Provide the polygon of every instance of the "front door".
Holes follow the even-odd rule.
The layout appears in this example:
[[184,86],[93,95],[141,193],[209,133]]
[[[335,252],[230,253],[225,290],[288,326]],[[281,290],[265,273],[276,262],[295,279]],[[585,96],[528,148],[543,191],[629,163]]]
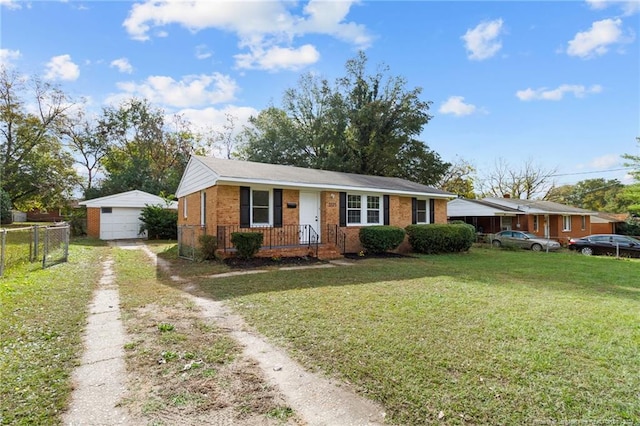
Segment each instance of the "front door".
[[[300,240],[301,243],[309,243],[317,233],[318,241],[320,237],[320,192],[300,192],[299,207]],[[305,227],[305,225],[309,226],[313,229],[311,230]]]

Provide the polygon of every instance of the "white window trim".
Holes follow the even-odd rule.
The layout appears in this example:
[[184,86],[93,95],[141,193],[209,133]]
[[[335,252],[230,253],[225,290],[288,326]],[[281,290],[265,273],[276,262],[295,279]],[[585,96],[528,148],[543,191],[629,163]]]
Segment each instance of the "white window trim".
[[201,192],[200,190],[200,226],[206,226],[206,196],[206,191],[202,190]]
[[430,200],[427,198],[417,198],[416,201],[425,201],[425,220],[424,222],[418,221],[417,217],[417,213],[418,209],[417,208],[417,203],[416,206],[416,224],[429,224],[430,222]]
[[[351,193],[347,193],[346,200],[347,206],[345,206],[346,210],[346,214],[347,226],[356,226],[360,227],[365,226],[375,226],[384,224],[384,198],[382,194]],[[348,209],[348,202],[349,196],[360,196],[360,223],[350,223],[348,220],[348,214],[349,210],[357,210],[355,209]],[[379,221],[376,223],[367,223],[367,211],[372,209],[367,209],[368,201],[368,197],[377,197],[379,200]]]
[[[569,215],[563,215],[563,231],[571,231],[571,216]],[[567,224],[567,218],[568,220],[568,227]]]
[[[265,187],[255,187],[251,186],[250,189],[250,212],[249,210],[250,218],[250,227],[258,227],[273,226],[273,203],[274,205],[273,196],[273,188]],[[268,203],[269,201],[268,210],[268,223],[255,223],[253,216],[253,205],[254,207],[253,198],[253,191],[264,191],[268,192]]]

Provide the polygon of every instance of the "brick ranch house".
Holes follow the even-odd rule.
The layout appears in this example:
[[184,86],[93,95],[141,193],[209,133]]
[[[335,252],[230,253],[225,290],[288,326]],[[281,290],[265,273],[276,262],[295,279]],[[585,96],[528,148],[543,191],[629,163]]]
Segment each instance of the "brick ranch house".
[[592,227],[592,217],[597,216],[596,212],[548,201],[518,199],[507,197],[502,198],[494,197],[489,197],[481,200],[476,200],[460,198],[449,201],[448,206],[449,220],[460,220],[475,226],[478,232],[487,234],[494,233],[504,230],[516,230],[529,232],[541,237],[554,239],[565,245],[569,238],[581,237],[594,233]]
[[[215,235],[218,240],[218,252],[224,256],[234,253],[230,238],[231,233],[240,231],[261,232],[264,236],[263,248],[258,256],[302,255],[309,254],[327,257],[360,251],[359,231],[362,226],[387,225],[402,227],[415,223],[447,223],[447,201],[456,195],[438,189],[398,178],[362,175],[289,166],[192,156],[183,175],[176,194],[178,198],[178,230],[197,229],[200,234]],[[398,250],[406,253],[410,248],[406,240]]]

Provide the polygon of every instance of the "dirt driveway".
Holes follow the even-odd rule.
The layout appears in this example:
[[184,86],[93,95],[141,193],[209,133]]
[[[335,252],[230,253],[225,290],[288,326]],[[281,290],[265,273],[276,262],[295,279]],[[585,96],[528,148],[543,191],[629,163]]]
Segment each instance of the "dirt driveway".
[[[125,349],[126,377],[114,376],[113,381],[125,381],[127,389],[109,421],[103,420],[94,424],[212,425],[370,425],[383,424],[385,415],[382,407],[357,395],[345,384],[308,372],[281,350],[246,325],[242,318],[234,314],[221,302],[202,297],[196,285],[184,279],[171,270],[171,265],[158,257],[141,242],[117,244],[120,249],[135,249],[140,259],[167,275],[175,284],[170,295],[165,286],[154,288],[149,280],[140,292],[155,292],[163,303],[146,303],[136,307],[128,307],[129,296],[121,283],[120,293],[124,292],[122,316],[126,331],[121,344]],[[82,393],[113,389],[107,375],[103,382],[88,387],[78,384],[73,399],[83,398]],[[95,375],[106,364],[94,363]],[[67,417],[66,424],[82,424]],[[84,341],[88,344],[96,338],[89,335]],[[191,348],[187,352],[172,348]]]

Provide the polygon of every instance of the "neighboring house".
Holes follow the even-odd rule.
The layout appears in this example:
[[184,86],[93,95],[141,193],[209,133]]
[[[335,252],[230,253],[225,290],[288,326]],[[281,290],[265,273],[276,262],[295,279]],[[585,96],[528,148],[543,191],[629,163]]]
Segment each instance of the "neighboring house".
[[[413,223],[446,223],[447,200],[456,195],[441,190],[398,178],[362,175],[289,166],[192,156],[183,175],[176,194],[179,200],[178,219],[179,226],[199,227],[205,234],[217,236],[219,249],[228,254],[231,250],[230,233],[241,231],[262,232],[264,236],[263,251],[258,255],[307,254],[311,243],[318,242],[322,247],[342,253],[360,251],[359,231],[362,226],[381,225],[404,227]],[[406,240],[398,251],[408,251],[409,247]]]
[[139,233],[141,223],[139,219],[143,208],[149,205],[157,205],[166,206],[170,209],[177,209],[177,202],[172,202],[168,204],[164,198],[140,190],[134,190],[126,192],[80,202],[79,204],[87,207],[87,235],[105,240],[127,239],[146,238],[146,233],[142,234]]
[[592,228],[591,218],[596,216],[596,212],[547,201],[515,199],[507,197],[503,198],[490,197],[480,200],[472,200],[460,198],[449,201],[448,209],[449,220],[461,220],[475,226],[477,231],[483,233],[494,233],[503,230],[519,230],[533,233],[541,237],[555,239],[564,244],[569,238],[586,236],[593,233]]
[[591,228],[592,234],[612,234],[617,233],[618,224],[625,223],[629,217],[629,215],[625,213],[623,214],[615,214],[609,213],[597,212],[596,216],[591,216]]

